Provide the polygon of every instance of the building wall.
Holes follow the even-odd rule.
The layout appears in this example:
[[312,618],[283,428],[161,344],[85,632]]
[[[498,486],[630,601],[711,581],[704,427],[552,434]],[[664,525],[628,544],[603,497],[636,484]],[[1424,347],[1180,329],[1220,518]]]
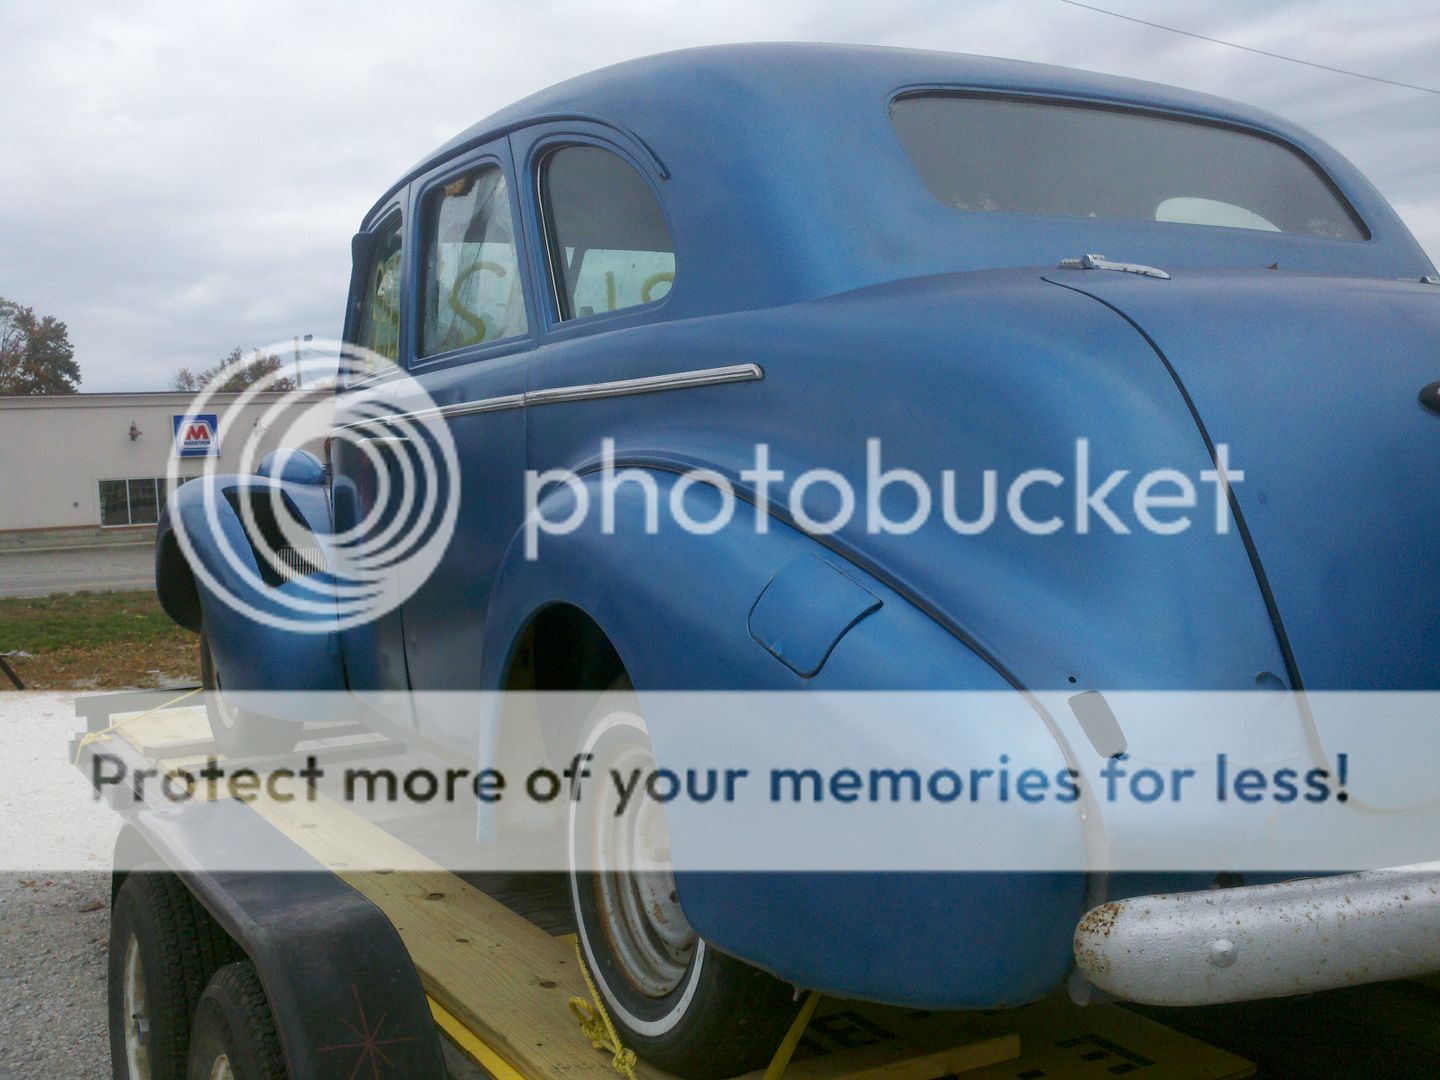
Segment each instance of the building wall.
[[[302,395],[262,394],[243,407],[235,407],[237,395],[216,395],[201,411],[219,415],[219,459],[177,459],[172,416],[191,412],[191,393],[95,394],[0,398],[0,531],[97,526],[101,523],[100,481],[166,477],[173,467],[181,477],[192,478],[206,471],[241,472],[244,455],[253,454],[249,470],[268,452],[282,445],[297,446],[322,456],[324,438],[329,429],[331,396],[322,390]],[[132,422],[142,433],[133,440],[129,434]]]

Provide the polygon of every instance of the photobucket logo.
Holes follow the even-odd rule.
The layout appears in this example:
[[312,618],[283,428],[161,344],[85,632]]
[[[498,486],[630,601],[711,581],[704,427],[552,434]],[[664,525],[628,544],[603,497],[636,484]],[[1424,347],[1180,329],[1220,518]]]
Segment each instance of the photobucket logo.
[[[172,501],[167,511],[178,544],[208,604],[218,603],[254,622],[289,631],[324,634],[365,624],[396,608],[428,578],[451,542],[459,506],[459,460],[446,422],[424,390],[386,359],[357,345],[312,341],[289,363],[290,344],[259,350],[221,368],[194,397],[175,429],[176,449],[167,472]],[[298,449],[332,460],[344,455],[344,478],[330,490],[328,471]],[[193,453],[202,463],[200,476],[181,472]],[[337,396],[336,384],[353,388]],[[387,369],[391,376],[366,382]]]
[[[757,534],[769,532],[770,506],[779,504],[804,532],[826,536],[850,527],[861,514],[868,535],[909,535],[922,529],[938,514],[945,527],[960,536],[978,536],[1005,522],[1031,536],[1048,536],[1069,528],[1081,536],[1103,529],[1120,536],[1138,532],[1167,536],[1188,532],[1200,517],[1213,517],[1214,531],[1223,535],[1230,531],[1229,489],[1246,475],[1231,465],[1228,444],[1216,444],[1215,468],[1201,469],[1195,476],[1170,468],[1148,470],[1132,480],[1131,470],[1117,469],[1101,475],[1093,467],[1089,439],[1076,439],[1070,476],[1048,467],[1027,469],[1010,478],[1001,497],[1002,477],[997,469],[983,469],[967,491],[968,516],[960,508],[960,479],[952,468],[940,472],[938,494],[929,478],[912,469],[885,466],[881,439],[868,438],[859,492],[847,473],[828,468],[809,468],[792,476],[772,466],[769,444],[756,444],[752,465],[737,473]],[[631,486],[642,495],[645,533],[659,532],[662,500],[657,472],[639,467],[616,468],[615,439],[603,439],[600,466],[581,474],[567,469],[527,470],[525,481],[525,557],[531,561],[539,558],[540,537],[574,534],[598,511],[600,531],[607,536],[616,533],[618,493]],[[679,475],[663,501],[671,521],[685,532],[707,536],[730,526],[739,510],[737,485],[718,471],[694,468]],[[687,499],[697,484],[717,492],[712,514],[696,518]],[[978,478],[979,506],[974,508],[974,483]]]

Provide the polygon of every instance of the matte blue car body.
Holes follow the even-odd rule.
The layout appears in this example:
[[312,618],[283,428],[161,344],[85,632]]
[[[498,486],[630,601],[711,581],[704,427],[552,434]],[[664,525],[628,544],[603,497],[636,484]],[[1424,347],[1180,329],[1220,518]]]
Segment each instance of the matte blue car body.
[[[1440,529],[1436,417],[1419,405],[1418,392],[1440,369],[1440,287],[1412,282],[1286,275],[1261,270],[1184,274],[1160,290],[1136,290],[1108,275],[1102,282],[1090,277],[1072,285],[1124,311],[1159,348],[1183,385],[1211,439],[1238,447],[1247,478],[1233,490],[1254,542],[1299,680],[1310,690],[1434,690],[1440,686]],[[1225,319],[1196,319],[1196,311],[1225,311]]]
[[[256,572],[257,563],[240,518],[224,493],[257,489],[266,499],[278,485],[302,521],[319,537],[332,532],[328,491],[300,461],[289,465],[290,475],[304,477],[301,482],[254,475],[217,474],[188,481],[171,494],[158,520],[156,548],[157,588],[162,604],[174,620],[197,631],[203,622],[218,666],[226,673],[226,685],[236,689],[330,691],[346,688],[337,637],[333,630],[313,632],[289,630],[250,618],[227,601],[216,597],[200,575],[185,581],[175,572],[174,558],[183,556],[173,522],[183,517],[195,554],[205,568],[229,593],[278,618],[294,617],[280,602],[280,594],[301,588],[292,583],[273,588],[257,588],[222,554],[209,522],[219,523],[225,544]],[[334,623],[334,617],[317,613],[309,618],[321,626]],[[207,510],[207,502],[216,509],[212,518]],[[303,715],[280,719],[308,719]]]
[[[1260,483],[1238,489],[1239,524],[1227,533],[1028,535],[1007,524],[961,539],[935,521],[911,536],[806,536],[790,522],[783,485],[771,493],[769,534],[737,524],[712,537],[629,528],[541,537],[541,560],[523,558],[515,513],[464,518],[452,547],[469,553],[418,595],[416,636],[405,608],[405,645],[425,653],[417,689],[502,687],[517,640],[539,612],[558,602],[581,608],[606,632],[638,688],[1249,689],[1259,684],[1435,688],[1435,565],[1417,545],[1436,518],[1433,494],[1407,501],[1392,542],[1367,563],[1354,539],[1398,512],[1392,502],[1435,468],[1440,427],[1413,400],[1439,336],[1440,289],[1412,283],[1435,270],[1384,200],[1350,164],[1321,142],[1261,111],[1180,90],[1037,65],[886,49],[766,45],[695,50],[626,63],[548,89],[489,118],[429,156],[380,200],[365,226],[401,209],[412,251],[420,193],[451,170],[485,158],[507,168],[531,320],[526,337],[417,363],[408,314],[403,320],[401,361],[441,405],[485,396],[754,362],[765,368],[761,382],[540,406],[455,421],[463,462],[499,445],[531,469],[594,470],[600,435],[617,439],[617,464],[649,469],[664,483],[691,464],[737,477],[760,441],[789,475],[817,465],[863,476],[865,436],[884,437],[885,462],[938,480],[939,470],[1068,468],[1076,438],[1090,438],[1094,472],[1172,468],[1198,476],[1221,440]],[[1322,168],[1365,223],[1370,238],[1356,243],[1201,226],[956,212],[932,198],[907,160],[887,119],[895,95],[924,87],[1042,96],[1147,109],[1252,130],[1294,145]],[[921,1006],[986,1006],[1035,999],[1065,976],[1074,922],[1102,886],[1073,875],[681,875],[679,886],[689,921],[714,944],[802,985]],[[532,181],[537,156],[556,141],[601,143],[627,157],[655,188],[674,236],[678,272],[662,302],[560,324],[549,300]],[[814,678],[803,678],[754,639],[747,620],[775,575],[802,558],[822,559],[882,602],[841,636]],[[1367,445],[1367,426],[1396,421],[1411,441],[1389,482],[1370,488],[1347,472],[1341,537],[1313,485],[1282,497],[1293,471]],[[1170,282],[1052,268],[1093,250],[1170,270]],[[1324,598],[1343,570],[1371,612],[1331,622]],[[488,732],[434,728],[417,716],[419,734],[485,756]],[[1029,753],[1041,761],[1067,752],[1038,713]],[[795,632],[820,638],[830,630],[821,604],[794,609]],[[300,680],[318,686],[334,679],[334,656],[312,648]],[[1031,489],[1034,518],[1073,507],[1073,493]],[[282,644],[262,628],[225,626],[257,654]],[[1384,374],[1367,381],[1346,364],[1384,350]],[[1072,808],[1046,827],[1076,829]]]

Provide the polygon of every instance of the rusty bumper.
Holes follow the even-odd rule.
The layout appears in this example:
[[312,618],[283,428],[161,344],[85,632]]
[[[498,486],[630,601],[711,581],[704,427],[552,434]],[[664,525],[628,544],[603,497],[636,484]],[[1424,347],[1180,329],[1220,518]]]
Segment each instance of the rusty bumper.
[[1440,971],[1440,862],[1359,873],[1194,893],[1145,896],[1106,903],[1090,911],[1077,926],[1074,942],[1077,970],[1092,983],[1121,999],[1156,1005],[1201,1005],[1285,996]]

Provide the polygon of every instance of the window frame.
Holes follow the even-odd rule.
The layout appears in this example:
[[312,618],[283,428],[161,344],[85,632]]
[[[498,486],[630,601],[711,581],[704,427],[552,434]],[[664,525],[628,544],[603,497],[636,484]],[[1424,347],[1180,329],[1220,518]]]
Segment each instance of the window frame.
[[[410,186],[410,224],[407,238],[415,255],[404,274],[405,290],[409,298],[404,306],[411,316],[409,320],[407,371],[431,370],[506,355],[533,347],[539,332],[540,313],[534,296],[530,257],[530,246],[519,186],[516,182],[507,139],[502,139],[466,154],[460,159],[446,161]],[[426,356],[422,356],[422,324],[420,309],[425,268],[423,254],[426,199],[438,188],[460,177],[480,171],[489,166],[498,167],[505,181],[516,248],[516,271],[520,278],[527,328],[523,333],[467,345]]]
[[[336,389],[343,391],[370,386],[394,377],[395,372],[405,368],[407,347],[407,325],[410,321],[406,293],[409,266],[413,262],[408,224],[410,219],[403,192],[387,202],[383,208],[373,213],[361,229],[362,233],[379,233],[388,229],[392,222],[398,219],[401,248],[398,354],[392,366],[369,372],[339,383]],[[362,320],[362,311],[366,298],[366,287],[375,255],[373,251],[363,267],[352,263],[350,297],[342,336],[345,344],[357,347]]]
[[[652,168],[625,145],[589,131],[569,127],[537,134],[525,155],[526,201],[533,214],[536,279],[545,294],[543,333],[549,338],[562,339],[637,324],[659,321],[681,283],[681,260],[672,216]],[[546,159],[555,152],[569,146],[590,146],[615,154],[638,174],[650,190],[658,208],[675,257],[675,278],[665,296],[649,302],[589,315],[563,318],[562,285],[557,276],[543,175]]]
[[[938,84],[905,85],[889,95],[884,104],[885,119],[896,148],[920,187],[933,202],[956,214],[974,214],[1028,221],[1066,221],[1087,220],[1069,215],[1037,214],[1009,211],[967,211],[947,204],[925,182],[906,149],[892,118],[895,104],[909,98],[942,97],[1005,101],[1127,114],[1221,129],[1265,140],[1289,152],[1308,167],[1352,221],[1361,235],[1353,240],[1277,230],[1276,235],[1295,241],[1352,245],[1375,244],[1374,230],[1355,202],[1328,170],[1299,144],[1274,131],[1232,119],[1180,109],[1102,98],[1037,91],[1033,92]],[[1101,220],[1140,225],[1211,229],[1216,227],[1181,223],[1109,218]]]
[[[106,529],[156,527],[169,498],[173,493],[169,477],[140,476],[136,477],[101,477],[96,480],[97,510],[98,527]],[[125,485],[126,502],[125,500],[126,518],[125,522],[105,523],[104,518],[105,507],[102,486],[108,483],[120,483]],[[153,486],[155,505],[155,519],[150,521],[137,521],[133,519],[134,502],[131,490],[131,485],[149,481]],[[182,484],[189,477],[178,477],[174,486]]]

